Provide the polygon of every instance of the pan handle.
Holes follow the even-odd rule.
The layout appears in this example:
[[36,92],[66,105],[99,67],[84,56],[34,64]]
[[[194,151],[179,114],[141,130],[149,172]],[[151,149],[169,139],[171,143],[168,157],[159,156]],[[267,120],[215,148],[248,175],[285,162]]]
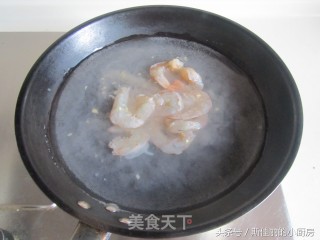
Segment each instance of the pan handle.
[[73,235],[70,240],[110,240],[111,234],[112,233],[107,232],[103,232],[99,230],[97,230],[83,223],[79,222],[77,226]]

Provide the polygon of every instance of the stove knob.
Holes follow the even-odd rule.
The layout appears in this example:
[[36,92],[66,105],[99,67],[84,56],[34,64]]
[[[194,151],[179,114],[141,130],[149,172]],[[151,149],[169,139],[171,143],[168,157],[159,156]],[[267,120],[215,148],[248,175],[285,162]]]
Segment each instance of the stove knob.
[[7,231],[0,228],[0,240],[14,240],[14,239],[12,235],[12,234]]

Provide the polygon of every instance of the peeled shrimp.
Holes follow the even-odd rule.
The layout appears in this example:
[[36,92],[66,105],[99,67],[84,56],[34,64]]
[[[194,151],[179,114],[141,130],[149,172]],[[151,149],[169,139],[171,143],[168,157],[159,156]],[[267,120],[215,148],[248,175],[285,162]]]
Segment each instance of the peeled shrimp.
[[195,121],[181,120],[175,120],[168,124],[168,130],[173,133],[179,133],[192,130],[197,130],[201,129],[201,125],[200,123]]
[[111,154],[116,155],[125,156],[129,158],[139,155],[147,150],[148,146],[149,136],[148,134],[142,131],[133,131],[128,135],[130,136],[119,136],[115,138],[109,143],[109,147],[113,150]]
[[113,154],[132,158],[147,152],[149,141],[165,153],[170,154],[180,154],[187,149],[195,138],[196,132],[205,126],[208,118],[207,114],[210,110],[212,106],[212,102],[208,94],[203,91],[203,83],[200,75],[192,68],[184,66],[183,62],[177,59],[158,63],[151,66],[150,71],[151,78],[157,82],[163,89],[155,93],[151,97],[143,94],[135,96],[130,95],[130,88],[123,87],[119,89],[115,97],[113,107],[110,116],[110,120],[115,125],[109,128],[109,132],[120,135],[112,140],[109,144]]
[[201,89],[203,88],[203,84],[201,76],[192,68],[188,67],[182,67],[184,66],[183,62],[178,59],[174,59],[172,60],[155,64],[150,67],[150,76],[161,86],[166,89],[171,90],[179,90],[184,86],[183,82],[194,85]]
[[172,119],[177,119],[186,120],[195,118],[204,115],[208,113],[212,106],[212,102],[210,96],[206,93],[203,91],[195,89],[191,90],[183,93],[182,96],[183,101],[185,104],[184,110],[169,117]]
[[182,62],[178,59],[172,59],[174,60],[163,62],[162,62],[155,64],[150,67],[150,76],[161,86],[166,89],[169,88],[170,84],[171,84],[168,78],[168,74],[173,73],[179,69],[183,67],[183,62]]
[[121,87],[118,91],[115,97],[112,110],[111,109],[110,119],[112,123],[123,128],[137,128],[143,125],[147,119],[151,116],[155,108],[155,104],[154,99],[143,95],[143,99],[137,107],[134,113],[130,112],[128,105],[129,96],[130,88]]
[[189,146],[194,139],[195,138],[195,134],[191,131],[187,131],[182,133],[177,134],[173,134],[167,133],[162,129],[154,129],[153,133],[151,137],[151,142],[156,146],[162,151],[165,153],[170,154],[180,154],[189,147]]
[[157,115],[166,116],[172,115],[177,113],[181,111],[184,107],[184,106],[181,95],[177,92],[166,91],[162,91],[162,92],[155,94],[153,97],[158,108]]
[[207,123],[207,119],[208,119],[207,115],[205,115],[189,120],[177,120],[167,119],[166,121],[166,125],[169,132],[174,133],[182,133],[188,131],[192,131],[199,130],[204,127]]
[[201,76],[192,68],[186,67],[179,69],[179,73],[182,79],[187,82],[190,83],[194,84],[196,86],[200,89],[203,89],[203,84]]

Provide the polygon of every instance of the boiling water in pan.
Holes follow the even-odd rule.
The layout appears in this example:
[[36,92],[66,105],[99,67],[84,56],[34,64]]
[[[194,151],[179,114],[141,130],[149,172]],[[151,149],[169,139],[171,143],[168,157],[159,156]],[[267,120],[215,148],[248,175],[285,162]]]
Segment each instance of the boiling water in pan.
[[[95,53],[78,65],[66,79],[57,101],[53,119],[55,141],[58,147],[61,158],[69,172],[92,193],[108,202],[114,202],[124,207],[147,210],[167,210],[186,207],[196,204],[200,204],[220,196],[231,188],[247,174],[257,160],[262,146],[265,132],[265,122],[262,102],[252,83],[245,74],[226,58],[213,50],[199,44],[183,40],[163,37],[148,37],[126,41],[112,45]],[[180,58],[186,65],[194,68],[202,77],[205,85],[204,90],[212,97],[213,107],[209,113],[208,125],[197,133],[197,137],[188,149],[180,155],[167,155],[151,145],[147,154],[131,159],[112,155],[107,143],[114,137],[107,130],[111,125],[108,116],[113,102],[112,95],[119,86],[139,86],[148,94],[160,88],[149,79],[148,68],[155,63],[175,58]]]

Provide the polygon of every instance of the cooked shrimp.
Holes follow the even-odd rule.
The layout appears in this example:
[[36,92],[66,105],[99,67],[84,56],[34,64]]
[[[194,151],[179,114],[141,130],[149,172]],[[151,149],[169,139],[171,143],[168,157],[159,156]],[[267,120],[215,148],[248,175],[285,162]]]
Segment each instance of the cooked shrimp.
[[130,112],[128,105],[129,96],[130,88],[123,87],[119,89],[115,98],[112,110],[111,109],[110,119],[112,123],[119,126],[123,128],[137,128],[143,125],[147,119],[151,116],[155,108],[155,104],[153,98],[145,96],[136,109],[135,113]]
[[195,121],[181,120],[172,120],[168,125],[168,130],[173,133],[179,133],[192,130],[197,130],[201,129],[201,125],[200,123]]
[[158,111],[156,111],[156,115],[167,116],[175,114],[181,111],[184,107],[181,95],[177,92],[166,91],[162,91],[154,95],[153,97],[156,103],[156,106],[158,106]]
[[182,79],[187,82],[190,83],[194,84],[196,86],[200,89],[203,89],[203,84],[201,76],[192,68],[188,67],[184,67],[179,70],[179,73]]
[[[113,107],[110,115],[110,119],[114,126],[109,128],[109,132],[120,134],[121,136],[114,138],[109,144],[113,154],[132,158],[141,154],[147,152],[149,140],[164,153],[173,154],[180,154],[189,147],[191,143],[195,138],[195,133],[207,124],[208,113],[212,106],[211,98],[208,94],[201,90],[204,86],[200,75],[192,68],[184,66],[183,62],[177,59],[158,63],[151,66],[150,71],[151,78],[157,82],[163,89],[155,93],[152,91],[153,97],[141,94],[135,97],[130,95],[130,88],[123,87],[119,89],[115,97]],[[132,98],[129,106],[129,97]]]
[[177,79],[173,81],[167,89],[167,90],[172,91],[178,91],[182,90],[185,86],[185,85],[181,80]]
[[198,130],[204,127],[207,123],[207,119],[208,119],[207,115],[205,115],[189,120],[177,120],[167,119],[166,121],[166,125],[169,132],[176,133],[182,133],[187,131]]
[[114,133],[118,133],[117,134],[123,133],[127,130],[125,129],[124,129],[116,125],[114,125],[108,128],[108,132],[116,134]]
[[182,68],[184,64],[182,61],[176,58],[174,59],[173,59],[167,62],[167,67],[172,71],[176,71]]
[[142,131],[133,131],[128,135],[130,136],[123,137],[119,136],[115,138],[109,143],[109,147],[113,150],[111,154],[116,155],[125,156],[129,158],[139,155],[143,153],[147,150],[148,146],[149,136],[148,134]]
[[[170,77],[170,74],[173,75],[175,71],[176,71],[182,67],[183,67],[183,62],[182,62],[178,59],[172,59],[174,60],[162,62],[155,64],[150,67],[150,76],[161,86],[166,89],[168,89],[170,86],[171,85],[169,77]],[[171,76],[171,78],[176,78],[173,76]]]
[[194,89],[189,91],[182,94],[182,98],[184,103],[184,110],[169,117],[172,119],[176,119],[187,120],[199,117],[208,113],[212,106],[212,102],[210,96],[206,93],[203,91]]
[[[187,84],[193,84],[194,85],[201,89],[203,88],[203,84],[201,76],[192,68],[188,67],[183,67],[183,62],[178,59],[174,59],[172,60],[155,64],[150,67],[150,75],[158,84],[164,88],[172,91],[181,89]],[[182,83],[183,80],[186,84]],[[169,80],[171,76],[171,81]]]
[[195,134],[191,131],[187,131],[182,133],[177,134],[167,133],[162,129],[158,129],[154,129],[151,139],[152,143],[165,153],[172,154],[180,154],[189,147],[189,146],[194,139],[195,138]]
[[155,108],[155,103],[153,99],[145,95],[140,95],[137,97],[136,106],[137,106],[136,110],[135,115],[138,119],[142,119],[144,122],[150,117],[153,112]]

